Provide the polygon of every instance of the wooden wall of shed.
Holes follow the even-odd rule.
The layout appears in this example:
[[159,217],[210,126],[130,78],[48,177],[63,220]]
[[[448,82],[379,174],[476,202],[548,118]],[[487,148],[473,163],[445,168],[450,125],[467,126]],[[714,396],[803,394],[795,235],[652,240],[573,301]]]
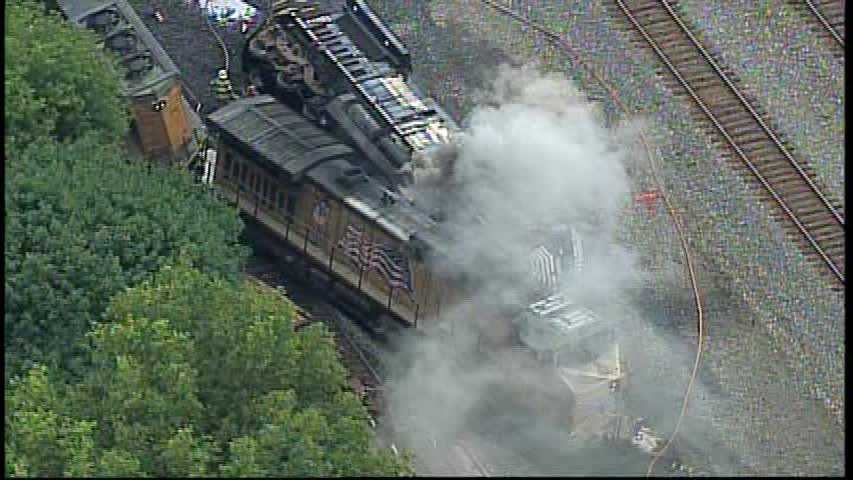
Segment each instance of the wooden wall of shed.
[[144,154],[156,155],[163,154],[173,154],[189,140],[190,132],[188,117],[183,105],[180,85],[176,83],[169,90],[166,97],[162,98],[167,101],[164,110],[158,111],[153,110],[153,104],[161,99],[152,95],[135,98],[132,105],[132,109],[136,122],[138,132]]
[[182,90],[180,84],[175,83],[169,91],[166,98],[167,104],[165,108],[161,113],[163,113],[165,125],[171,150],[171,154],[175,152],[189,141],[191,134],[191,129],[189,124],[188,115],[184,108],[184,104],[182,100]]
[[152,96],[135,98],[132,105],[132,109],[143,152],[147,155],[154,155],[166,153],[170,147],[169,141],[164,119],[162,114],[153,110],[152,104],[156,99]]

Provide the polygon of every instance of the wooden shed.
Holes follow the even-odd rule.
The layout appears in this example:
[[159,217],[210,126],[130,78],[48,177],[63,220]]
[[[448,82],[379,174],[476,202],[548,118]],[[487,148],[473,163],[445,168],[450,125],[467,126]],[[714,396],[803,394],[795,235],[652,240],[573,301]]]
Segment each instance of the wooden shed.
[[142,150],[146,156],[172,158],[185,152],[192,135],[192,130],[186,103],[183,96],[179,70],[130,5],[125,0],[58,0],[59,5],[68,20],[97,33],[103,41],[104,47],[115,53],[126,70],[123,86],[123,92],[130,102],[134,128]]

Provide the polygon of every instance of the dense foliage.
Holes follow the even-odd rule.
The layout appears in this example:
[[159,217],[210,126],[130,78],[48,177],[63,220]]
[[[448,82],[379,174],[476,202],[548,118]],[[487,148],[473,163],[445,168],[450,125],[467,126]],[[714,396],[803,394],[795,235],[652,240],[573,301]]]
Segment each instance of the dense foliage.
[[14,476],[218,476],[389,475],[410,472],[408,460],[374,448],[364,406],[346,389],[345,374],[328,333],[318,325],[293,333],[294,307],[276,294],[243,284],[241,270],[248,250],[237,241],[243,225],[233,210],[178,170],[130,161],[119,145],[128,125],[118,68],[89,32],[69,25],[31,0],[6,0],[6,29],[5,296],[5,472]]
[[121,97],[121,77],[113,59],[98,46],[94,34],[64,22],[56,12],[46,13],[43,5],[26,0],[6,0],[6,78],[5,247],[5,338],[7,373],[28,360],[68,367],[72,359],[79,359],[76,343],[101,314],[111,295],[137,283],[184,250],[203,270],[232,274],[237,272],[245,253],[236,241],[242,226],[232,211],[202,193],[186,176],[162,169],[129,164],[115,144],[127,131],[126,103]]
[[373,448],[365,410],[355,395],[347,390],[345,375],[330,336],[321,325],[313,325],[293,333],[294,308],[275,292],[248,285],[235,286],[182,264],[165,268],[153,279],[114,297],[104,321],[89,333],[92,365],[84,379],[63,391],[53,386],[45,368],[36,368],[6,393],[6,432],[7,471],[20,474],[54,476],[66,474],[179,476],[202,475],[244,476],[391,475],[409,473],[406,460]]
[[70,145],[36,142],[5,162],[6,239],[5,244],[5,346],[8,360],[23,357],[44,363],[58,360],[66,367],[79,350],[74,345],[100,316],[112,295],[138,283],[161,266],[173,261],[183,251],[203,270],[233,276],[239,272],[246,249],[237,242],[242,224],[233,211],[193,184],[189,177],[164,168],[126,162],[116,147],[102,146],[96,141],[84,138]]
[[62,141],[75,139],[96,129],[103,138],[117,139],[126,133],[128,122],[127,104],[121,98],[121,72],[116,60],[97,45],[98,40],[93,33],[64,22],[56,11],[46,12],[45,4],[26,0],[6,0],[5,23],[5,123],[7,144],[25,144],[40,136],[52,136]]

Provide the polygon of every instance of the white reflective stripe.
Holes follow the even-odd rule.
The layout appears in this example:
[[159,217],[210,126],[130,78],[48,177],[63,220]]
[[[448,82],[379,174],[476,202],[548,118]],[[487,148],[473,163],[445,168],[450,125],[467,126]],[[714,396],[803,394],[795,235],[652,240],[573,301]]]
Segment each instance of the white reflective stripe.
[[556,286],[559,275],[558,264],[552,254],[543,246],[538,246],[530,255],[530,259],[531,273],[535,280],[547,287],[551,287]]
[[204,172],[202,178],[203,183],[213,184],[215,176],[216,159],[217,155],[215,150],[209,148],[205,153],[205,157]]
[[574,263],[574,267],[577,273],[582,271],[583,265],[583,253],[582,242],[581,238],[575,229],[573,227],[570,230],[571,232]]

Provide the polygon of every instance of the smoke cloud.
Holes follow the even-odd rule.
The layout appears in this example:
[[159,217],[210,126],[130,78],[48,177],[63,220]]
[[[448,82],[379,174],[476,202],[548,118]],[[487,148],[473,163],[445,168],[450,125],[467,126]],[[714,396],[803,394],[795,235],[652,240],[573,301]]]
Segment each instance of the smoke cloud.
[[494,319],[506,313],[506,306],[530,304],[530,253],[547,235],[541,233],[556,225],[570,225],[583,241],[583,266],[580,274],[562,275],[560,291],[573,300],[589,307],[618,330],[637,327],[619,324],[620,312],[612,300],[622,297],[640,276],[633,255],[615,241],[617,222],[629,200],[630,184],[626,170],[637,125],[606,129],[596,108],[564,77],[539,72],[534,68],[501,66],[490,86],[477,95],[477,105],[459,142],[418,161],[415,186],[407,193],[424,208],[441,212],[444,227],[453,240],[452,257],[442,265],[451,273],[465,273],[474,285],[470,297],[442,313],[442,333],[425,338],[402,339],[400,368],[389,385],[388,396],[396,428],[434,473],[455,473],[440,466],[450,458],[444,452],[463,441],[483,451],[502,449],[498,456],[513,464],[503,474],[518,474],[529,464],[528,474],[626,474],[624,462],[643,463],[642,454],[630,450],[617,460],[601,446],[583,444],[570,434],[572,413],[573,399],[551,369],[522,351],[504,348],[483,354],[484,338],[511,339],[506,323]]
[[[483,282],[480,289],[507,296],[517,295],[517,278],[529,275],[528,256],[537,241],[535,230],[556,224],[571,225],[587,240],[585,255],[593,266],[598,256],[616,256],[625,261],[624,252],[615,251],[610,244],[616,219],[628,196],[629,184],[624,166],[625,154],[615,142],[618,137],[603,127],[595,109],[569,81],[556,75],[542,74],[531,67],[513,68],[505,65],[500,67],[490,88],[477,95],[478,104],[469,120],[469,126],[459,144],[449,146],[424,160],[416,171],[416,185],[411,194],[422,206],[441,211],[445,225],[456,242],[449,264],[461,272],[480,272]],[[624,265],[601,272],[611,290],[621,281],[617,274],[625,270]],[[495,277],[508,279],[508,284],[495,284]],[[603,282],[583,282],[597,286]]]

